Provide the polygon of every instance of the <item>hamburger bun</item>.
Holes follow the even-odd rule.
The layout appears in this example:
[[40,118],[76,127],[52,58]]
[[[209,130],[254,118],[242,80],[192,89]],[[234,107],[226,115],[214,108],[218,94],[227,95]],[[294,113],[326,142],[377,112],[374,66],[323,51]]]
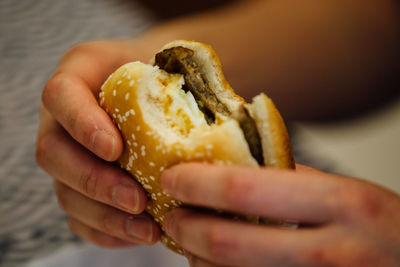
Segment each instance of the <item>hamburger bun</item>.
[[[215,52],[210,46],[196,42],[179,40],[166,44],[148,64],[137,62],[127,63],[115,71],[103,84],[99,97],[100,104],[112,118],[120,131],[125,144],[123,153],[118,162],[120,166],[130,173],[143,187],[147,191],[149,200],[145,210],[162,226],[165,213],[184,204],[163,192],[160,181],[160,176],[164,170],[176,164],[191,161],[199,161],[227,165],[264,166],[276,168],[294,168],[293,156],[286,127],[279,113],[271,100],[264,94],[257,95],[251,104],[246,103],[240,96],[236,95],[223,75],[221,64]],[[161,241],[169,248],[182,254],[179,244],[164,234]]]

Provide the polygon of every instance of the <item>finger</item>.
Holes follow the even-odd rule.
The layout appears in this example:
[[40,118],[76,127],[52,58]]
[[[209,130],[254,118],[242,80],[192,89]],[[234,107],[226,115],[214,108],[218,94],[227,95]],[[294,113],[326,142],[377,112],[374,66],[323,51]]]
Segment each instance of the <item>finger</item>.
[[89,87],[94,93],[98,93],[101,85],[108,76],[119,67],[124,64],[135,60],[146,61],[153,55],[154,48],[147,49],[149,45],[137,45],[137,41],[128,39],[126,40],[109,40],[97,41],[79,44],[73,47],[64,54],[56,71],[55,74],[62,73],[71,73],[78,77],[87,83]]
[[77,143],[44,111],[37,144],[36,158],[39,165],[55,179],[81,193],[91,198],[131,213],[136,214],[140,213],[144,210],[147,200],[146,194],[142,187],[125,172],[119,168],[103,161],[85,149]]
[[335,179],[327,179],[328,176],[310,172],[299,172],[284,170],[231,166],[227,167],[204,164],[191,163],[172,167],[163,173],[162,180],[163,189],[172,196],[188,204],[210,207],[245,214],[294,221],[299,221],[311,223],[323,223],[331,220],[336,211],[337,197],[336,193],[340,188],[341,182]]
[[296,172],[306,172],[323,173],[325,173],[315,168],[309,166],[298,164],[296,164]]
[[158,226],[148,215],[144,214],[133,216],[104,204],[89,199],[59,182],[55,182],[55,187],[60,205],[68,215],[84,224],[101,232],[129,242],[144,244],[152,244],[159,240],[160,236],[160,230]]
[[103,109],[98,104],[96,98],[90,90],[85,82],[77,77],[67,73],[60,73],[52,78],[48,83],[44,89],[42,97],[44,105],[54,117],[68,132],[73,138],[98,156],[106,160],[111,161],[116,160],[122,152],[123,147],[122,140],[117,128],[114,125],[111,119]]
[[68,132],[72,137],[91,151],[103,159],[111,161],[116,160],[122,152],[122,140],[118,131],[105,111],[97,104],[97,97],[101,85],[106,79],[111,72],[124,63],[133,60],[132,49],[127,42],[119,41],[121,42],[96,42],[77,46],[69,51],[62,59],[59,67],[56,72],[46,85],[42,95],[42,99],[45,106],[55,118]]
[[117,248],[130,247],[137,246],[137,243],[129,242],[103,233],[82,223],[74,218],[70,217],[68,220],[68,224],[71,231],[76,235],[83,239],[102,247],[109,248]]
[[164,224],[167,234],[179,243],[184,249],[197,256],[210,262],[232,266],[291,266],[295,263],[299,266],[303,266],[302,263],[306,261],[304,257],[307,255],[311,247],[319,247],[326,242],[324,232],[325,228],[310,230],[290,230],[243,223],[233,221],[229,221],[183,209],[175,209],[165,216]]
[[211,263],[192,254],[187,251],[186,250],[184,254],[188,261],[190,266],[193,267],[216,267],[221,266],[223,265],[218,265],[214,263]]

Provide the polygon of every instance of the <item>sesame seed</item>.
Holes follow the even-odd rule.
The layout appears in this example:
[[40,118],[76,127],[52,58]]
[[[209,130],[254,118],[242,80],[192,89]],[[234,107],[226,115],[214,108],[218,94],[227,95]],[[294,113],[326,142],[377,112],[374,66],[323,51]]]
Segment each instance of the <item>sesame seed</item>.
[[129,140],[127,140],[128,145],[131,146],[131,141]]
[[178,150],[177,153],[176,151],[177,156],[182,157],[182,152]]
[[149,178],[153,181],[155,181],[155,177],[153,176],[149,176]]
[[142,150],[141,155],[143,156],[147,155],[146,154],[145,150]]
[[149,190],[153,189],[152,188],[152,186],[147,184],[143,185],[143,188]]
[[152,131],[148,131],[147,130],[146,135],[151,136],[152,135]]
[[130,74],[126,77],[129,79],[131,79],[131,75]]
[[131,134],[132,140],[135,140],[135,134],[133,133]]
[[118,81],[117,82],[118,85],[122,83],[122,81],[120,80]]
[[122,75],[122,77],[125,77],[127,75],[127,71],[125,71]]
[[142,152],[143,151],[147,148],[143,145],[141,147]]
[[159,170],[161,171],[159,172],[163,172],[165,168],[163,167],[165,166],[161,166]]
[[136,173],[140,175],[142,175],[142,172],[140,170],[136,170]]
[[113,92],[113,96],[116,96],[116,90],[114,88]]
[[155,165],[155,163],[153,162],[149,162],[149,166],[154,167]]
[[168,208],[171,207],[166,203],[164,203],[164,206]]
[[136,128],[137,131],[140,131],[140,126],[139,124]]
[[157,200],[156,194],[152,193],[151,196],[151,197],[153,200]]
[[137,160],[138,158],[138,156],[136,152],[134,152],[134,156]]
[[213,145],[211,144],[207,144],[206,147],[207,150],[209,150],[213,149]]
[[132,87],[134,83],[134,80],[132,80],[129,82],[129,86]]
[[114,112],[112,115],[115,120],[116,118],[116,114]]
[[157,196],[161,196],[163,195],[159,192],[158,194],[157,192]]
[[194,155],[194,157],[203,157],[204,155],[204,153],[198,152],[197,151]]
[[135,111],[132,109],[131,109],[128,111],[132,114],[130,115],[135,115]]
[[125,100],[128,100],[130,95],[129,92],[125,94]]
[[132,144],[136,147],[139,145],[137,144],[139,143],[135,142]]

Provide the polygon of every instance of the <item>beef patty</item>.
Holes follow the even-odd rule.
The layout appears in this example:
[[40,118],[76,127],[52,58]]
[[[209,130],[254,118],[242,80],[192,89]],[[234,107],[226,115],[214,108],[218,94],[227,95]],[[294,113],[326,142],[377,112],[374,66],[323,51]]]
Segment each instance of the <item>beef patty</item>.
[[192,93],[196,101],[199,108],[203,113],[208,124],[213,124],[215,121],[215,114],[219,113],[223,115],[231,117],[237,120],[248,144],[252,155],[260,165],[264,166],[264,162],[260,137],[254,120],[250,115],[248,111],[244,105],[234,114],[221,102],[210,88],[206,80],[202,74],[198,65],[193,58],[194,52],[193,50],[179,46],[163,50],[155,55],[155,64],[168,73],[176,73],[183,74],[185,83],[183,89]]

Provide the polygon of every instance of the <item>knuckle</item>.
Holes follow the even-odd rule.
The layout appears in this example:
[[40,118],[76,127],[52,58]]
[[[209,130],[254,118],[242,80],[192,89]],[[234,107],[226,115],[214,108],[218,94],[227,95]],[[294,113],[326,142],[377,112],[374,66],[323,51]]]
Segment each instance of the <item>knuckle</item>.
[[58,203],[61,209],[68,213],[69,205],[68,197],[68,193],[66,189],[61,185],[57,183],[54,186],[57,197]]
[[[71,74],[63,72],[59,72],[54,74],[52,78],[48,81],[42,93],[42,101],[45,107],[51,112],[52,110],[54,111],[53,107],[58,106],[62,96],[66,92],[73,86],[77,83],[77,77]],[[74,133],[77,128],[77,121],[79,118],[79,112],[76,111],[69,115],[71,116],[66,116],[65,121],[63,121],[65,127],[70,130]]]
[[98,185],[100,177],[99,176],[99,172],[95,171],[95,167],[88,167],[82,172],[79,178],[79,181],[80,187],[83,193],[89,197],[93,199],[96,199],[97,195],[97,190],[99,185]]
[[355,208],[359,211],[361,216],[367,219],[376,219],[380,214],[383,206],[381,202],[381,198],[377,195],[376,191],[370,186],[363,186],[358,189],[358,193],[356,196],[355,204]]
[[100,215],[99,222],[100,231],[106,234],[108,234],[112,233],[115,226],[113,223],[112,214],[109,213],[107,209],[103,209],[105,210],[102,210]]
[[68,74],[63,72],[59,72],[54,74],[46,84],[42,93],[42,101],[46,108],[50,107],[54,100],[56,99],[60,92],[63,88],[66,82],[70,81],[72,79],[71,75]]
[[357,183],[351,185],[341,191],[340,199],[341,199],[339,208],[343,211],[349,213],[348,215],[357,217],[359,219],[375,219],[380,216],[383,206],[382,201],[375,189],[371,185],[362,184],[357,182]]
[[226,260],[229,255],[233,255],[236,245],[232,239],[222,231],[220,225],[216,224],[212,224],[209,228],[207,239],[207,245],[209,252],[211,258],[218,261],[222,261]]
[[252,187],[249,179],[244,179],[242,175],[238,174],[233,174],[230,176],[228,176],[224,186],[222,194],[223,200],[228,207],[236,207],[246,205],[246,196],[251,194]]
[[46,156],[48,152],[49,144],[49,139],[47,135],[41,135],[43,136],[39,136],[36,145],[35,158],[36,162],[40,167],[44,169],[46,166]]
[[330,263],[330,259],[329,254],[328,255],[329,250],[327,250],[321,246],[317,246],[319,247],[314,247],[307,250],[301,251],[303,252],[298,254],[299,258],[300,256],[299,262],[302,262],[306,264],[304,265],[310,264],[318,266],[322,265],[326,265]]
[[61,62],[62,62],[72,57],[85,55],[89,53],[93,53],[94,49],[94,42],[85,42],[83,43],[77,44],[71,47],[63,54],[61,58]]

